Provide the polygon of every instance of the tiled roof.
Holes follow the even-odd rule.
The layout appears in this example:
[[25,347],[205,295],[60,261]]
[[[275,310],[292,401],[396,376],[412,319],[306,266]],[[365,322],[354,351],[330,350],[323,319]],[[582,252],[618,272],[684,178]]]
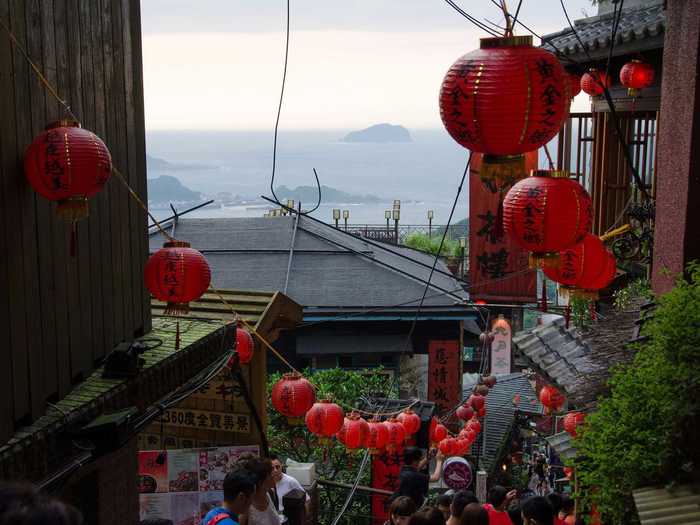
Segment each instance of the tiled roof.
[[561,432],[556,434],[546,437],[547,442],[552,446],[561,459],[565,460],[576,456],[576,450],[573,446],[571,435],[567,432]]
[[646,488],[634,491],[633,495],[641,525],[700,525],[700,486],[682,485],[671,489],[663,488]]
[[[620,20],[620,24],[617,32],[615,46],[621,46],[625,44],[636,45],[636,51],[663,47],[663,37],[665,30],[665,13],[663,4],[641,7],[636,7],[623,10]],[[594,58],[599,58],[603,55],[607,56],[610,43],[612,20],[612,13],[574,21],[574,27],[585,47]],[[559,32],[544,36],[542,46],[553,51],[557,51],[568,56],[585,54],[574,33],[569,27]]]

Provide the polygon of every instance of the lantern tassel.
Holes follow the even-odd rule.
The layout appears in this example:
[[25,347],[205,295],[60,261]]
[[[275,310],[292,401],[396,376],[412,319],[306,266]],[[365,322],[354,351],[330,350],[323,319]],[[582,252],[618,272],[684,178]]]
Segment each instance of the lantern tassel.
[[164,315],[176,317],[188,315],[189,311],[189,303],[180,303],[168,302],[164,311]]
[[484,154],[483,161],[480,170],[480,177],[485,181],[496,181],[500,185],[502,189],[507,189],[519,180],[526,176],[525,155],[515,155],[501,156]]
[[547,313],[548,309],[546,279],[542,278],[541,300],[541,309],[543,313]]

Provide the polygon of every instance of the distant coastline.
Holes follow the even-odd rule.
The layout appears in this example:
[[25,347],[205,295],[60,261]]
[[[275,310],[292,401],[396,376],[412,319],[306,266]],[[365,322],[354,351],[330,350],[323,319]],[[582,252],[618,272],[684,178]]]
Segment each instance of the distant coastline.
[[339,142],[356,143],[408,143],[413,142],[412,138],[409,132],[405,127],[398,125],[392,125],[388,123],[380,123],[358,131],[353,131],[345,135]]

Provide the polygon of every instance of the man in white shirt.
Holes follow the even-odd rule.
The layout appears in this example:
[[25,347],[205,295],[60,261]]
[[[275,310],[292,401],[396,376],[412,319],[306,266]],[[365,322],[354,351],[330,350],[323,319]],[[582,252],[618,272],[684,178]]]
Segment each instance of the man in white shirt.
[[[305,492],[305,490],[301,484],[294,478],[288,475],[283,472],[283,465],[277,456],[271,455],[270,457],[273,469],[272,476],[276,484],[276,490],[278,501],[278,509],[281,514],[284,510],[283,501],[284,496],[296,488]],[[310,499],[308,493],[306,495],[307,512]],[[283,521],[285,518],[283,515]]]

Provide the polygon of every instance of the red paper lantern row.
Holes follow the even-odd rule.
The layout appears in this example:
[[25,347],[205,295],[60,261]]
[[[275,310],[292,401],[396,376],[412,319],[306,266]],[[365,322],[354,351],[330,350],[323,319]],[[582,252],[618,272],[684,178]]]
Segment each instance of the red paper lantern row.
[[569,412],[564,418],[564,428],[572,437],[576,437],[577,433],[577,428],[584,423],[586,417],[585,413],[579,412]]
[[290,418],[298,418],[303,416],[313,405],[315,401],[315,392],[311,383],[300,375],[296,373],[285,373],[283,377],[274,384],[271,393],[272,403],[275,409],[281,414]]
[[236,345],[235,349],[238,354],[240,363],[245,364],[249,363],[253,358],[255,345],[251,334],[247,331],[241,328],[236,328]]
[[551,140],[558,132],[568,114],[571,97],[569,81],[563,68],[555,55],[541,48],[533,47],[531,36],[481,38],[480,48],[461,57],[450,67],[443,81],[439,100],[441,117],[446,129],[455,141],[471,151],[485,154],[480,173],[483,178],[494,178],[511,183],[525,176],[523,154],[537,149]]
[[111,176],[112,164],[110,152],[101,139],[91,132],[82,128],[78,122],[70,120],[62,120],[48,125],[43,132],[36,137],[26,150],[24,157],[24,172],[28,181],[37,193],[52,201],[58,201],[57,213],[67,220],[74,222],[87,216],[89,211],[87,199],[101,190]]
[[466,428],[473,430],[477,435],[481,430],[482,426],[478,419],[474,417],[466,424]]
[[145,266],[144,273],[146,286],[155,298],[166,303],[165,315],[185,315],[189,310],[189,302],[199,299],[209,287],[211,276],[210,269],[206,259],[199,251],[191,248],[189,243],[175,240],[165,243],[162,248],[150,256]]
[[611,85],[611,80],[609,76],[606,76],[605,72],[592,68],[581,77],[580,86],[582,91],[591,96],[601,96],[604,92],[604,86],[608,89]]
[[305,416],[305,422],[309,431],[323,439],[329,439],[339,432],[343,425],[344,421],[344,414],[342,408],[329,400],[322,400],[313,404]]
[[394,418],[391,418],[384,423],[388,431],[388,436],[386,448],[390,451],[393,452],[401,449],[406,438],[406,433],[404,427],[398,419]]
[[547,385],[540,390],[539,397],[540,402],[545,408],[547,413],[555,412],[562,408],[565,402],[565,397],[554,387]]
[[370,450],[370,453],[375,455],[381,453],[387,445],[389,437],[389,430],[385,423],[376,418],[368,421],[368,433],[366,443],[367,448]]
[[470,404],[465,403],[458,408],[455,413],[458,419],[466,422],[470,420],[474,417],[476,413]]
[[407,438],[417,433],[420,429],[421,424],[421,420],[419,416],[410,408],[405,408],[402,412],[398,414],[397,418],[399,422],[403,425],[405,432]]
[[632,60],[624,65],[620,71],[620,82],[623,86],[628,88],[628,94],[633,97],[637,96],[641,89],[647,88],[653,84],[655,73],[654,68],[648,63],[637,60]]
[[477,393],[473,393],[467,400],[467,404],[472,406],[473,409],[478,412],[485,408],[485,404],[486,398],[482,395]]
[[348,449],[352,450],[366,446],[369,430],[369,424],[357,412],[353,412],[345,417],[343,425],[335,437]]
[[568,178],[568,173],[561,171],[538,170],[532,172],[531,176],[515,184],[508,192],[504,200],[504,228],[511,238],[524,249],[532,252],[531,263],[536,266],[547,260],[556,260],[559,256],[559,252],[580,242],[590,229],[592,222],[592,205],[590,197],[583,187],[575,180]]
[[440,452],[446,456],[450,456],[458,454],[459,450],[459,445],[456,439],[451,437],[449,437],[440,441],[438,445]]

